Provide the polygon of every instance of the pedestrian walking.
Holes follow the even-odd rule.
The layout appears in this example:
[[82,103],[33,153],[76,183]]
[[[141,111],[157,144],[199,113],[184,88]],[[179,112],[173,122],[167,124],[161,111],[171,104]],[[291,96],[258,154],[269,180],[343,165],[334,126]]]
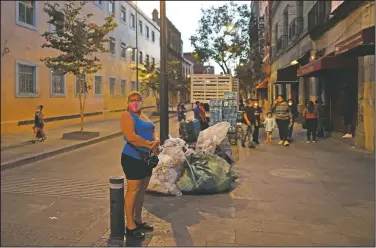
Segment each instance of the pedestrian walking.
[[209,126],[206,116],[206,110],[205,112],[204,104],[202,103],[200,103],[200,110],[201,124],[200,122],[201,127],[201,131],[202,131],[208,128]]
[[180,122],[182,121],[186,121],[186,116],[185,114],[186,110],[184,105],[181,101],[177,106],[178,117],[178,121]]
[[154,164],[149,163],[146,158],[155,160],[155,156],[158,154],[159,140],[156,135],[155,126],[141,111],[142,103],[142,97],[141,93],[134,91],[128,97],[128,110],[123,113],[121,119],[121,129],[124,135],[124,139],[126,142],[121,155],[121,164],[127,180],[127,190],[125,198],[126,228],[126,236],[141,239],[145,237],[145,231],[152,231],[154,227],[142,221],[142,215],[141,215],[144,199],[145,190],[147,189],[152,172]]
[[292,120],[291,112],[288,103],[284,100],[282,96],[280,95],[275,102],[272,107],[273,111],[275,111],[275,115],[276,121],[279,131],[280,140],[278,144],[286,146],[289,146],[288,137],[288,132],[289,124],[291,124]]
[[253,142],[253,126],[254,126],[252,122],[254,119],[253,115],[253,111],[251,109],[253,106],[253,102],[250,100],[247,101],[248,105],[245,107],[243,117],[244,120],[242,124],[242,147],[245,147],[245,144],[248,137],[248,148],[255,148],[255,144]]
[[[303,112],[303,116],[305,120],[305,127],[307,130],[307,143],[311,143],[311,141],[315,144],[316,140],[316,134],[318,122],[317,117],[318,119],[317,109],[314,104],[313,101],[310,101],[307,106],[304,110]],[[311,139],[311,135],[312,136],[312,140]]]
[[317,137],[324,137],[325,129],[324,130],[325,115],[325,111],[321,100],[319,99],[320,100],[316,100],[315,103],[317,109],[318,119],[318,124]]
[[251,108],[252,115],[252,120],[250,120],[253,126],[253,143],[257,145],[260,144],[259,141],[259,131],[261,123],[263,123],[264,119],[263,113],[262,109],[258,106],[258,100],[252,100],[253,104],[253,105]]
[[292,118],[292,121],[289,126],[288,139],[289,142],[292,142],[293,140],[292,138],[294,126],[296,121],[297,121],[299,114],[296,103],[295,104],[291,98],[290,100],[289,98],[288,103],[290,110]]
[[39,140],[41,142],[43,142],[46,138],[46,136],[44,130],[44,118],[43,105],[39,105],[35,113],[34,120],[33,133],[33,137],[32,141],[34,144],[36,140]]
[[271,143],[272,139],[272,134],[273,130],[276,125],[276,122],[271,112],[268,112],[266,117],[263,123],[265,128],[265,133],[266,131],[267,138],[266,142],[267,142]]

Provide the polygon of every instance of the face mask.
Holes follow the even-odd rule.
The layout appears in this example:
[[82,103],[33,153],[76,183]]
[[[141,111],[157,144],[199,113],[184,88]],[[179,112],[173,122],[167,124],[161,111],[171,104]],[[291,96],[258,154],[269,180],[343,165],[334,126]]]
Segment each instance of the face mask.
[[142,102],[138,101],[134,101],[136,102],[131,102],[129,103],[129,107],[132,112],[139,112],[142,106]]
[[290,107],[292,104],[292,103],[288,103]]

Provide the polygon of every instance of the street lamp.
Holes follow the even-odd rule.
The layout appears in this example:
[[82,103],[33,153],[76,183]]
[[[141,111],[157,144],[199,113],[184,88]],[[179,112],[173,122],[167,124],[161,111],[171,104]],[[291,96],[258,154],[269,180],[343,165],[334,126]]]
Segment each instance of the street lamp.
[[[128,51],[132,51],[133,55],[134,53],[136,57],[135,56],[136,62],[136,88],[138,92],[139,89],[139,65],[138,54],[139,56],[138,52],[138,48],[137,46],[135,47],[127,46],[126,49]],[[136,39],[137,41],[137,38]]]
[[168,140],[169,130],[168,105],[168,92],[167,69],[167,29],[166,6],[166,1],[160,1],[160,37],[161,41],[160,52],[161,53],[160,57],[161,59],[160,64],[160,68],[161,80],[159,90],[160,88],[160,139],[162,145],[167,138]]

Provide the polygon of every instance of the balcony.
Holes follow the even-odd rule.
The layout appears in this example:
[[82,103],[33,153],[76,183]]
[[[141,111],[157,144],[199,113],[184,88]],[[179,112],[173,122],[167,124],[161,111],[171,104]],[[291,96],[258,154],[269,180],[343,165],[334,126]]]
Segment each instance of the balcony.
[[329,20],[329,13],[327,1],[318,1],[312,8],[309,12],[308,15],[308,32],[310,32],[311,33],[314,29],[323,24]]

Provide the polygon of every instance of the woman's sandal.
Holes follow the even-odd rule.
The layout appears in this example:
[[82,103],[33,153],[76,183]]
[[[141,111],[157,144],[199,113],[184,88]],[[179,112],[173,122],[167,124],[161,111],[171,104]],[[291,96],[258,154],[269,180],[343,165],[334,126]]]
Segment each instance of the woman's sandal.
[[146,231],[153,231],[154,229],[154,227],[150,225],[145,222],[144,222],[140,224],[135,221],[136,224],[138,229]]
[[145,238],[145,234],[141,231],[140,231],[138,227],[135,228],[131,230],[126,227],[126,237],[132,237],[138,239],[143,239]]

